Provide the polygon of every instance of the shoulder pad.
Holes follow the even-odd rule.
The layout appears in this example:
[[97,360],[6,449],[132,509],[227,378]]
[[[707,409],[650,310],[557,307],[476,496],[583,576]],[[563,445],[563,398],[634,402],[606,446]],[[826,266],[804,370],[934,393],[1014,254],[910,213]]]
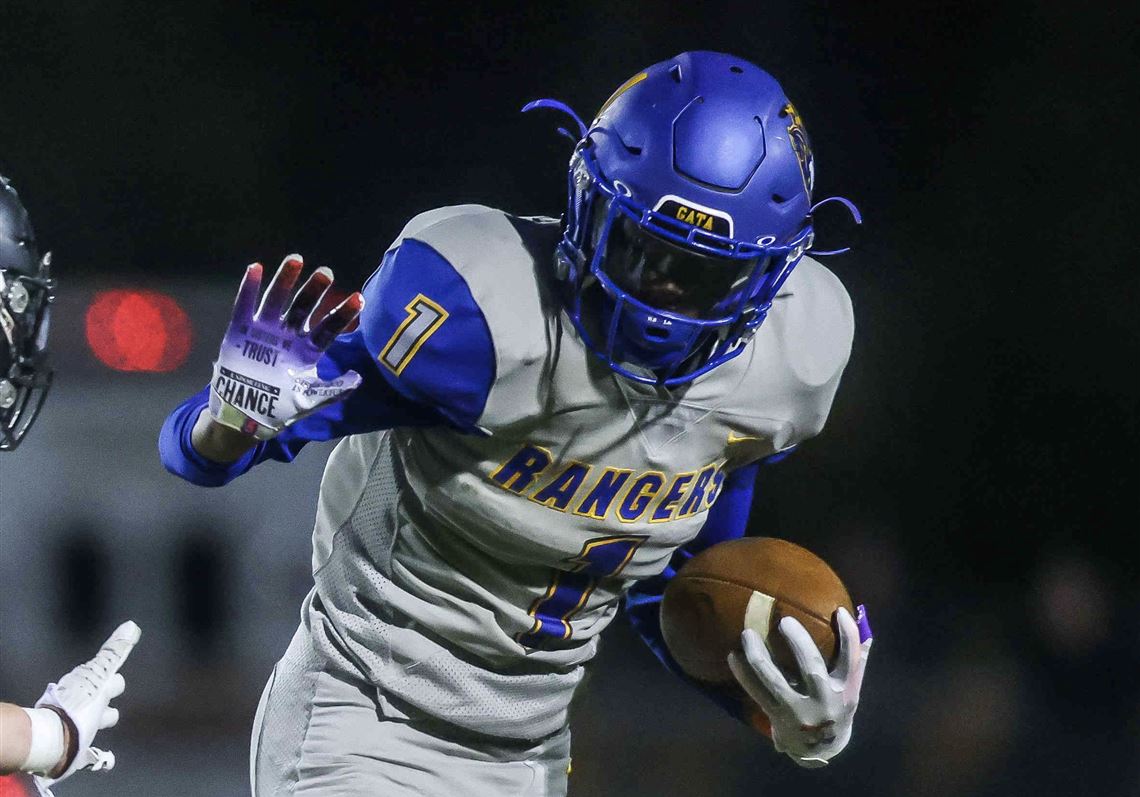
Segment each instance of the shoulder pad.
[[[854,326],[851,302],[843,286],[835,275],[816,261],[804,258],[797,266],[774,301],[771,310],[750,345],[751,349],[740,357],[745,372],[741,381],[732,387],[721,410],[733,416],[739,428],[738,435],[755,435],[759,439],[770,439],[775,451],[782,451],[818,434],[823,428],[852,348]],[[726,377],[731,374],[732,362],[726,365]],[[759,456],[772,452],[758,449]]]
[[459,219],[486,214],[501,214],[501,212],[483,205],[473,204],[464,204],[438,208],[419,213],[408,221],[400,233],[390,246],[389,250],[396,248],[407,238],[416,238],[430,243],[429,239],[445,232],[444,230],[433,231],[432,228],[454,219]]
[[816,260],[804,256],[782,287],[762,328],[771,325],[786,343],[786,362],[804,385],[821,385],[826,383],[845,367],[852,348],[854,329],[853,309],[848,293],[836,275]]

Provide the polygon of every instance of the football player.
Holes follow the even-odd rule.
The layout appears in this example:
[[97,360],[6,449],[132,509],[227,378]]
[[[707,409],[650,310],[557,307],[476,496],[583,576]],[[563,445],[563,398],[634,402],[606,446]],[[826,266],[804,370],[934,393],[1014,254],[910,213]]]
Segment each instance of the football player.
[[[255,718],[250,758],[254,795],[565,794],[570,748],[567,706],[623,596],[635,625],[666,663],[675,666],[661,642],[657,611],[665,582],[688,555],[719,540],[742,535],[759,463],[776,458],[821,431],[849,355],[853,331],[851,303],[838,278],[806,254],[813,247],[812,153],[801,119],[777,82],[755,65],[730,55],[692,51],[652,66],[623,83],[588,127],[576,117],[565,218],[522,217],[473,204],[429,211],[410,220],[362,291],[336,304],[328,299],[334,275],[322,267],[300,285],[302,259],[287,256],[261,297],[262,265],[248,267],[208,387],[173,410],[159,438],[166,468],[199,485],[223,485],[266,460],[291,461],[308,441],[341,439],[325,467],[313,538],[314,587],[303,604],[301,625],[270,677]],[[803,627],[786,619],[780,629],[796,652],[801,673],[790,681],[775,667],[764,643],[748,631],[731,665],[743,688],[718,700],[771,735],[777,748],[804,766],[822,766],[848,743],[870,641],[869,628],[840,609],[841,664],[830,672]],[[549,99],[528,106],[570,109]]]
[[[137,625],[129,620],[114,631],[94,657],[50,685],[32,709],[0,702],[0,773],[35,773],[34,786],[41,795],[50,795],[50,786],[81,769],[106,770],[114,766],[114,754],[91,746],[97,731],[117,724],[119,712],[108,704],[126,688],[122,674],[117,673],[141,634]],[[54,294],[54,282],[50,275],[50,252],[40,258],[32,225],[15,189],[6,178],[0,175],[0,451],[13,451],[27,434],[45,400],[52,374],[46,358],[50,309]],[[0,787],[10,785],[0,777]]]

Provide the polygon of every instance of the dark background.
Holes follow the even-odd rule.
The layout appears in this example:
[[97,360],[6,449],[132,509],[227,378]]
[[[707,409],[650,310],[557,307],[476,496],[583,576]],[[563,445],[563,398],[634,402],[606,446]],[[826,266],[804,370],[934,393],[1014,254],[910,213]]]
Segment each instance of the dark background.
[[[827,261],[852,293],[858,325],[854,353],[828,426],[821,438],[763,476],[752,521],[756,532],[795,539],[825,556],[871,609],[876,641],[853,747],[824,772],[801,773],[663,676],[620,621],[577,711],[573,789],[576,794],[826,794],[1133,795],[1140,791],[1140,597],[1137,574],[1139,404],[1132,372],[1140,362],[1135,307],[1140,290],[1130,233],[1135,217],[1136,14],[1008,0],[995,3],[537,3],[521,8],[262,4],[19,3],[0,6],[0,171],[14,180],[55,263],[62,287],[209,285],[228,295],[244,263],[297,251],[349,282],[362,282],[408,217],[431,207],[475,201],[524,214],[560,213],[568,145],[554,134],[554,115],[517,113],[532,98],[556,96],[588,119],[616,86],[642,67],[688,49],[716,49],[747,57],[778,77],[804,117],[816,153],[818,199],[838,192],[857,201],[867,220],[857,252]],[[202,331],[191,363],[208,362],[222,327]],[[231,711],[238,727],[258,696],[243,693]],[[79,628],[72,635],[93,644],[102,632]],[[152,440],[158,428],[128,428]],[[2,462],[7,482],[20,462]]]

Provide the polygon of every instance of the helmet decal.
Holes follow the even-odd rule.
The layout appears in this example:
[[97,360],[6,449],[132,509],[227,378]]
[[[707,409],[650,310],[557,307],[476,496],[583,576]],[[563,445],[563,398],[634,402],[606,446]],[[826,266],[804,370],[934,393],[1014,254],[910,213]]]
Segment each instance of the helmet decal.
[[785,105],[780,114],[788,120],[786,126],[789,142],[799,163],[804,185],[809,197],[814,187],[814,161],[809,140],[802,119],[793,104],[789,101]]
[[654,210],[690,225],[731,238],[733,234],[733,220],[729,214],[693,202],[684,198],[672,195],[666,195],[659,200]]

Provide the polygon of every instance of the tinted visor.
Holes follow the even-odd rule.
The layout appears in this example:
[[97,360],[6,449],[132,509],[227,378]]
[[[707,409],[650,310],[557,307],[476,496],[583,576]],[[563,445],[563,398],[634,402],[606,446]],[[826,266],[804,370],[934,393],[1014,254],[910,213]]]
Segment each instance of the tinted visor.
[[631,218],[619,213],[613,223],[599,267],[616,285],[636,299],[651,307],[694,318],[709,318],[723,314],[739,301],[758,269],[766,268],[770,258],[731,259],[699,254],[667,242],[644,230]]

